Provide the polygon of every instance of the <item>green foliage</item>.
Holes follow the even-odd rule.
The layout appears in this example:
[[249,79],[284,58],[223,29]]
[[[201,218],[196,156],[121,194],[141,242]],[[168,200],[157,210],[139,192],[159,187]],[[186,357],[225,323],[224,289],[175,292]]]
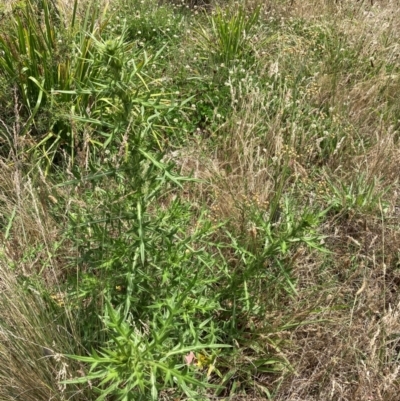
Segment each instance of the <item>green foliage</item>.
[[249,57],[251,53],[250,41],[254,28],[258,21],[260,12],[260,7],[256,7],[254,10],[249,12],[244,6],[240,6],[230,11],[223,9],[218,9],[208,18],[211,26],[211,33],[200,24],[196,32],[199,36],[199,44],[202,49],[208,53],[211,53],[214,59],[218,63],[225,63],[228,67],[233,60],[237,59],[241,60]]
[[192,80],[196,83],[195,87],[192,82],[188,81],[192,76],[185,71],[174,78],[175,87],[185,91],[191,96],[184,108],[177,108],[164,117],[167,125],[172,127],[172,132],[171,139],[175,139],[173,143],[181,145],[188,139],[187,135],[182,135],[182,131],[185,133],[197,135],[207,138],[213,131],[217,130],[221,123],[229,113],[229,108],[231,101],[230,90],[225,84],[226,70],[210,76],[204,76],[200,79]]
[[328,205],[329,209],[340,217],[348,218],[357,215],[375,214],[387,209],[387,204],[381,202],[389,188],[383,189],[379,189],[379,181],[376,179],[368,180],[364,174],[360,174],[357,179],[349,184],[347,184],[343,181],[337,182],[331,179],[327,180],[326,185],[327,189],[325,199]]
[[[8,80],[10,86],[16,85],[18,100],[23,106],[22,115],[26,120],[23,129],[17,134],[23,137],[32,130],[35,140],[34,148],[44,148],[44,154],[54,154],[54,150],[66,144],[70,149],[74,148],[79,140],[68,117],[59,117],[60,112],[64,114],[71,109],[78,108],[83,111],[90,105],[91,99],[89,95],[78,97],[71,90],[77,87],[84,87],[98,77],[98,69],[94,68],[93,61],[90,56],[92,47],[92,36],[99,29],[95,26],[99,15],[96,6],[88,7],[86,18],[79,28],[75,25],[77,4],[75,0],[73,14],[69,23],[56,18],[52,2],[45,0],[38,5],[28,1],[20,11],[14,13],[9,30],[0,34],[0,49],[3,54],[0,64],[1,75]],[[78,40],[76,44],[72,39],[75,34]],[[46,116],[45,109],[50,115]]]
[[68,44],[62,42],[60,31],[63,27],[53,21],[50,15],[49,4],[44,1],[43,18],[37,18],[41,10],[37,10],[32,3],[28,2],[22,11],[16,14],[12,20],[12,28],[11,32],[2,33],[0,44],[3,55],[1,66],[3,74],[10,80],[18,85],[18,92],[24,105],[31,113],[38,99],[42,102],[44,92],[47,96],[52,89],[63,89],[71,85],[71,78],[68,60],[62,60],[63,55],[69,52]]
[[[230,278],[231,282],[226,288],[228,297],[233,297],[241,316],[248,314],[255,316],[263,316],[270,307],[281,298],[286,296],[293,297],[297,296],[296,281],[292,274],[291,258],[299,246],[304,245],[322,252],[327,252],[321,244],[323,237],[316,232],[315,228],[327,211],[318,213],[306,209],[300,212],[286,196],[278,207],[277,213],[272,206],[270,216],[256,207],[252,208],[249,217],[248,228],[254,234],[237,239],[232,233],[227,233],[232,242],[230,247],[235,253],[236,266],[232,270]],[[234,313],[232,317],[233,328],[238,324],[234,321],[237,317]],[[264,299],[266,292],[268,297]]]
[[[2,34],[0,38],[0,47],[4,54],[1,64],[2,75],[11,83],[16,82],[20,100],[24,106],[27,119],[19,135],[24,136],[30,131],[34,134],[35,142],[31,150],[39,160],[50,166],[56,156],[60,156],[62,150],[66,151],[74,159],[77,153],[82,152],[86,155],[86,159],[98,149],[121,145],[123,133],[129,124],[137,126],[154,117],[156,109],[163,109],[169,104],[150,92],[150,80],[144,72],[150,62],[149,55],[126,41],[124,32],[118,37],[102,38],[102,32],[107,24],[107,20],[101,17],[96,4],[89,5],[84,22],[76,22],[77,0],[74,5],[74,10],[69,27],[51,17],[50,4],[45,0],[43,4],[43,18],[38,18],[35,7],[29,2],[21,15],[15,15],[11,32]],[[149,115],[147,111],[149,107],[153,110]]]
[[70,235],[81,251],[81,262],[88,267],[85,278],[78,276],[73,297],[78,296],[77,300],[92,299],[96,300],[100,292],[108,294],[115,305],[123,305],[125,314],[131,313],[137,318],[145,321],[153,315],[155,306],[161,307],[163,301],[175,296],[176,291],[183,293],[189,288],[193,288],[193,280],[199,280],[190,297],[192,301],[186,303],[189,315],[219,307],[209,299],[209,308],[205,303],[208,286],[219,277],[207,277],[207,273],[215,261],[213,256],[201,250],[201,245],[210,233],[210,228],[206,221],[200,223],[195,231],[189,236],[186,231],[191,219],[188,207],[176,201],[169,201],[166,209],[153,209],[152,204],[156,202],[171,182],[179,183],[181,179],[172,175],[169,168],[145,151],[138,149],[136,154],[132,151],[123,167],[116,171],[109,170],[86,179],[93,184],[93,190],[88,191],[87,208],[72,208],[70,215]]
[[[80,247],[82,259],[79,264],[87,266],[84,276],[77,270],[76,281],[71,279],[69,294],[73,307],[84,304],[83,315],[96,313],[105,316],[105,325],[109,330],[103,331],[103,339],[96,335],[98,321],[86,322],[81,329],[87,347],[107,342],[108,348],[89,357],[75,358],[92,364],[92,373],[85,379],[89,380],[100,379],[100,399],[110,392],[122,400],[140,396],[147,400],[150,395],[154,398],[160,389],[176,386],[187,395],[197,394],[206,383],[198,374],[182,364],[182,355],[201,349],[225,347],[217,342],[222,332],[212,319],[221,308],[218,301],[218,293],[211,291],[221,274],[215,268],[218,264],[218,257],[206,250],[212,232],[210,224],[200,219],[194,231],[189,234],[191,215],[187,207],[179,202],[165,199],[167,206],[164,210],[151,207],[170,184],[178,185],[182,179],[174,176],[168,167],[144,150],[144,144],[137,143],[135,147],[128,141],[129,155],[121,168],[88,177],[86,181],[95,184],[94,191],[88,191],[87,208],[73,209],[70,214],[71,239]],[[113,305],[103,310],[100,305],[105,296]],[[140,321],[141,326],[132,327]],[[109,381],[107,388],[102,385]]]
[[[173,12],[173,8],[165,4],[161,5],[157,2],[151,1],[142,2],[137,0],[124,0],[118,10],[119,14],[117,17],[119,22],[123,19],[126,26],[128,39],[138,41],[142,46],[160,48],[167,43],[171,46],[180,36],[185,26],[185,20],[182,15]],[[132,9],[134,12],[133,16],[131,16]],[[128,12],[129,18],[125,19]]]
[[110,337],[107,347],[98,352],[94,351],[90,357],[69,356],[73,359],[89,363],[91,367],[89,374],[85,377],[66,381],[63,383],[79,383],[91,381],[100,381],[97,389],[100,395],[96,400],[104,400],[109,395],[114,395],[116,400],[157,400],[160,389],[172,388],[176,386],[189,397],[197,396],[202,387],[217,388],[218,386],[207,383],[195,369],[183,364],[183,358],[186,354],[198,350],[228,347],[223,344],[194,344],[187,346],[177,338],[173,323],[177,316],[187,311],[183,305],[189,292],[189,290],[164,304],[164,309],[160,315],[155,314],[154,320],[147,325],[143,323],[141,328],[135,319],[126,319],[120,311],[114,309],[108,302],[106,310],[105,325],[110,332]]
[[[256,208],[252,218],[259,236],[251,243],[222,227],[215,227],[200,214],[194,222],[189,206],[167,195],[167,189],[176,194],[180,184],[188,179],[174,175],[173,166],[164,163],[159,155],[150,154],[145,138],[149,131],[143,131],[142,136],[128,134],[123,162],[117,170],[106,164],[95,173],[68,184],[86,185],[85,203],[70,209],[69,240],[74,242],[80,251],[78,266],[86,266],[83,275],[79,269],[71,276],[68,292],[73,306],[86,305],[82,310],[82,316],[94,314],[105,317],[102,338],[98,334],[99,321],[86,321],[81,330],[86,346],[104,349],[99,353],[93,353],[91,357],[76,357],[92,365],[92,371],[85,380],[98,380],[100,389],[110,380],[113,384],[100,391],[100,398],[109,391],[122,399],[129,394],[120,389],[123,382],[133,394],[141,394],[146,398],[166,387],[177,387],[176,391],[191,394],[201,394],[202,381],[193,381],[193,371],[182,366],[178,359],[165,360],[165,355],[174,350],[181,355],[203,349],[232,345],[236,341],[242,341],[249,321],[263,315],[273,302],[283,297],[296,295],[296,283],[291,274],[289,261],[291,254],[300,243],[320,250],[320,237],[312,230],[317,220],[312,213],[305,212],[300,216],[296,216],[288,200],[283,204],[282,218],[275,223]],[[215,380],[225,382],[230,366],[228,361],[236,356],[222,353],[218,363],[210,362],[207,366]],[[286,362],[264,350],[257,369],[270,369],[275,372],[284,369]],[[111,327],[107,319],[115,312],[102,308],[104,299],[108,299],[118,316]],[[212,238],[220,231],[225,232],[226,242],[216,243]],[[118,327],[120,337],[116,338],[112,331]],[[268,301],[264,298],[265,288],[269,288]],[[228,248],[230,255],[229,261],[223,256]],[[134,374],[128,364],[136,364]],[[248,373],[251,365],[242,369]]]
[[[344,267],[332,272],[322,263],[332,253],[324,247],[324,233],[334,232],[335,241],[326,241],[343,260],[337,224],[346,221],[346,232],[353,221],[387,211],[383,182],[345,170],[362,158],[366,164],[374,135],[362,137],[356,107],[343,90],[360,76],[369,77],[378,71],[393,75],[376,93],[395,104],[395,59],[383,69],[368,62],[360,42],[351,42],[329,20],[268,17],[266,8],[232,5],[200,13],[194,2],[177,5],[155,1],[117,0],[102,12],[95,1],[82,11],[77,0],[68,14],[61,11],[52,0],[30,0],[14,5],[7,21],[0,29],[0,132],[3,169],[13,169],[10,182],[16,200],[7,204],[8,189],[0,202],[1,241],[0,263],[21,280],[0,293],[0,297],[9,310],[18,305],[20,324],[6,309],[0,316],[0,388],[6,391],[5,401],[15,398],[40,379],[45,384],[28,399],[154,400],[166,397],[204,400],[214,397],[249,397],[258,393],[264,398],[273,399],[286,374],[294,372],[295,347],[313,337],[314,327],[301,332],[301,326],[321,324],[333,308],[337,317],[355,288],[332,292],[325,290]],[[37,215],[49,217],[41,225],[21,226],[25,199],[20,193],[29,188]],[[382,113],[381,125],[393,118],[389,131],[397,141],[396,107]],[[24,355],[39,374],[25,375]],[[361,255],[366,264],[385,252]],[[392,138],[382,140],[386,152],[391,152]],[[357,275],[355,255],[353,272],[346,274],[346,282]],[[388,160],[380,161],[368,171],[378,171]],[[14,377],[21,383],[17,394],[11,382]],[[359,98],[365,113],[369,99]],[[371,93],[381,84],[374,82]],[[34,238],[21,244],[16,240]],[[11,346],[10,355],[3,344]]]

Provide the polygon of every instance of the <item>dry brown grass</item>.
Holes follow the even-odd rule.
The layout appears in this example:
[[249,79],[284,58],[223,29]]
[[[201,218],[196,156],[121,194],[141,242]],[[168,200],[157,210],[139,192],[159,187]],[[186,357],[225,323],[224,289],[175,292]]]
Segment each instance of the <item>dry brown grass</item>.
[[391,255],[395,250],[399,235],[378,221],[374,225],[368,220],[369,228],[355,221],[347,225],[329,227],[333,232],[329,237],[332,242],[329,247],[335,253],[335,261],[322,273],[325,283],[321,285],[318,299],[313,288],[321,281],[321,273],[317,274],[319,266],[315,264],[310,268],[308,260],[299,261],[298,272],[300,282],[305,281],[304,290],[300,293],[302,301],[319,309],[318,318],[327,319],[325,323],[298,328],[292,335],[293,352],[289,359],[296,365],[296,376],[288,378],[277,399],[282,400],[316,400],[320,399],[333,400],[396,400],[399,387],[398,379],[397,346],[398,320],[394,317],[398,312],[399,298],[397,294],[398,278],[393,263],[387,255]]
[[20,167],[21,162],[11,162],[4,160],[0,160],[0,164],[2,169],[0,201],[0,213],[3,218],[3,224],[9,228],[7,235],[2,237],[2,251],[14,268],[16,273],[28,277],[38,275],[43,275],[48,283],[56,284],[59,276],[63,270],[54,257],[60,244],[60,227],[51,215],[49,206],[58,199],[51,195],[50,185],[42,174],[35,184]]
[[[298,327],[290,336],[290,345],[285,354],[295,368],[295,374],[289,373],[283,380],[275,399],[281,401],[351,400],[398,401],[400,392],[399,365],[400,299],[399,295],[400,275],[398,268],[399,236],[398,180],[400,157],[398,142],[398,101],[399,77],[384,68],[397,63],[400,26],[400,9],[398,1],[374,2],[329,2],[303,1],[269,6],[268,14],[280,15],[284,18],[302,18],[323,24],[328,22],[360,48],[359,57],[371,64],[373,71],[360,63],[360,69],[339,74],[335,83],[335,104],[346,104],[338,109],[338,120],[345,120],[351,128],[341,147],[316,175],[300,149],[316,149],[316,144],[305,137],[300,147],[285,148],[287,129],[282,123],[279,112],[272,118],[266,117],[267,110],[262,106],[269,101],[248,86],[237,98],[243,100],[236,107],[231,119],[215,134],[221,137],[213,153],[205,153],[201,141],[192,149],[186,149],[179,158],[183,172],[194,171],[194,176],[207,182],[198,185],[189,195],[197,203],[207,202],[216,221],[230,218],[248,228],[241,212],[252,202],[267,206],[276,189],[276,180],[283,163],[287,162],[292,174],[285,187],[289,191],[291,186],[321,183],[327,179],[352,184],[363,174],[366,182],[376,182],[373,192],[377,194],[388,191],[369,211],[361,210],[340,215],[332,214],[322,229],[327,236],[326,244],[333,255],[322,257],[303,249],[296,257],[294,272],[298,280],[299,296],[291,306],[293,317],[307,310],[304,320],[311,319],[317,323]],[[327,75],[318,78],[315,102],[323,105],[332,102],[332,79]],[[267,137],[256,135],[259,123],[269,125]],[[265,59],[265,74],[276,59],[272,56]],[[315,202],[326,205],[326,200],[315,191]],[[314,191],[312,184],[302,196],[309,199]],[[277,378],[265,376],[265,382],[274,386]],[[280,55],[285,40],[276,44]],[[382,63],[382,68],[376,69],[376,63]],[[278,59],[282,69],[285,62]]]
[[[0,400],[20,399],[38,401],[75,399],[86,400],[86,396],[77,387],[68,389],[59,381],[73,377],[80,366],[67,360],[62,354],[78,352],[80,345],[74,320],[68,311],[58,307],[50,298],[56,294],[65,265],[61,243],[60,228],[49,211],[49,204],[57,200],[49,194],[50,185],[43,176],[34,183],[22,169],[23,162],[14,156],[13,161],[0,159],[2,174],[0,180],[0,211],[2,230],[0,241],[0,301],[2,308],[0,319]],[[43,294],[48,294],[46,299]]]
[[[399,234],[397,226],[392,223],[398,219],[397,207],[399,152],[393,121],[397,121],[397,105],[389,105],[396,91],[397,78],[385,72],[383,67],[381,73],[370,76],[355,72],[354,81],[344,74],[338,84],[339,90],[336,100],[348,102],[350,111],[348,116],[356,131],[364,139],[370,137],[368,150],[356,149],[342,164],[342,169],[331,170],[328,174],[351,181],[364,172],[369,179],[380,179],[381,188],[390,188],[386,198],[390,206],[386,215],[382,210],[382,205],[377,205],[374,213],[347,217],[343,220],[332,219],[327,227],[329,249],[333,251],[335,258],[323,274],[326,281],[323,291],[328,296],[316,298],[313,287],[322,280],[316,265],[311,268],[308,259],[299,260],[298,277],[307,282],[301,294],[303,300],[321,310],[318,316],[330,320],[323,324],[298,328],[292,336],[294,353],[289,357],[296,367],[296,375],[288,378],[277,396],[276,400],[397,400],[400,388],[398,358],[399,308],[397,255]],[[354,13],[354,2],[340,2],[340,17],[334,21],[342,31],[356,42],[362,42],[361,58],[375,55],[373,62],[380,59],[384,65],[393,62],[400,19],[398,2],[378,2],[372,7],[365,3],[357,6],[358,10]],[[310,2],[302,2],[307,4],[291,10],[291,15],[298,13],[303,17],[308,17],[316,12]],[[380,109],[390,114],[378,119]],[[331,88],[322,84],[322,95]],[[331,10],[324,16],[332,18]],[[343,163],[347,168],[343,175]],[[349,18],[343,18],[347,11]]]
[[22,280],[18,280],[14,271],[9,268],[6,259],[2,258],[0,262],[1,279],[0,284],[0,299],[2,307],[0,322],[0,400],[23,399],[29,401],[68,400],[83,400],[87,399],[84,393],[80,392],[78,388],[67,388],[59,381],[71,378],[79,369],[79,365],[67,360],[62,354],[77,352],[79,344],[68,319],[61,310],[57,313],[51,310],[40,294],[28,285],[24,286]]

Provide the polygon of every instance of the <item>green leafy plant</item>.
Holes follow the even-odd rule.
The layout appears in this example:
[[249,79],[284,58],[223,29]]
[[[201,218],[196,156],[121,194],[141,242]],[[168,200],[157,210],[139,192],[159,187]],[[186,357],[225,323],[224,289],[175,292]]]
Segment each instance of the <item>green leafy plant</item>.
[[[359,214],[375,213],[381,209],[384,195],[389,189],[387,188],[383,190],[378,187],[378,179],[368,180],[364,174],[360,174],[357,179],[349,184],[345,184],[344,182],[336,183],[333,179],[328,179],[326,182],[327,189],[326,198],[327,203],[330,210],[340,216],[350,217]],[[387,205],[383,205],[383,209],[387,209]]]
[[[17,15],[13,22],[14,30],[0,36],[0,47],[5,56],[0,62],[4,76],[11,82],[16,82],[19,96],[27,114],[27,120],[19,135],[23,136],[30,132],[35,142],[31,149],[36,158],[51,166],[55,157],[66,151],[72,158],[73,163],[78,152],[85,154],[86,160],[100,148],[104,149],[110,146],[119,146],[128,125],[132,127],[142,126],[155,117],[158,110],[169,108],[171,104],[168,98],[161,100],[160,94],[151,93],[149,86],[153,80],[144,73],[151,59],[143,50],[135,48],[135,44],[126,41],[124,32],[118,37],[108,36],[103,39],[102,34],[108,21],[99,15],[99,9],[94,3],[89,6],[83,22],[75,22],[77,5],[75,0],[73,14],[68,27],[50,15],[50,3],[43,1],[43,19],[37,18],[35,6],[28,2],[21,15]],[[151,61],[157,58],[156,54]],[[150,114],[146,110],[151,109]]]
[[66,115],[73,110],[78,109],[83,113],[94,100],[88,92],[79,96],[73,91],[76,87],[90,87],[90,83],[98,77],[99,69],[95,67],[92,49],[93,37],[103,28],[97,7],[93,4],[88,7],[86,17],[82,23],[76,21],[77,0],[75,0],[72,15],[69,21],[63,19],[59,16],[52,2],[45,0],[39,3],[27,1],[23,7],[14,13],[8,31],[0,33],[0,50],[4,56],[0,59],[0,73],[11,85],[17,88],[18,101],[24,106],[20,116],[26,120],[23,128],[17,134],[22,137],[30,133],[34,139],[33,149],[42,148],[47,158],[51,160],[56,150],[64,146],[73,150],[81,140],[74,129],[74,125]]
[[[251,214],[249,225],[253,235],[247,237],[249,242],[244,243],[234,237],[233,233],[228,233],[232,243],[232,249],[235,249],[236,258],[238,265],[230,275],[230,284],[226,284],[226,290],[230,297],[234,296],[242,314],[263,314],[268,307],[269,302],[274,302],[281,296],[297,296],[296,281],[291,272],[291,256],[300,244],[324,252],[328,252],[321,244],[322,236],[316,232],[314,228],[326,213],[326,211],[318,213],[305,209],[298,215],[294,206],[290,201],[288,197],[284,197],[276,215],[277,217],[269,216],[263,211],[254,208]],[[262,300],[266,287],[271,287],[267,300]],[[272,205],[271,214],[276,210]],[[237,327],[235,322],[232,327]]]
[[207,383],[199,372],[191,368],[190,364],[183,363],[183,357],[194,351],[206,349],[224,348],[228,345],[220,344],[193,344],[189,346],[180,343],[173,335],[173,322],[175,315],[186,312],[183,306],[188,291],[166,304],[164,312],[148,325],[142,323],[142,327],[124,318],[120,310],[115,310],[109,302],[106,309],[105,326],[111,332],[107,347],[98,352],[94,351],[90,357],[70,355],[70,358],[90,364],[90,372],[86,377],[65,381],[64,384],[80,383],[91,381],[98,382],[100,395],[96,400],[104,400],[109,395],[115,395],[117,400],[157,400],[160,389],[177,388],[189,397],[197,395],[201,389],[207,387],[218,388],[218,386]]
[[257,7],[252,11],[247,10],[244,6],[240,6],[231,10],[218,8],[209,18],[211,28],[211,32],[200,25],[196,31],[199,36],[197,39],[199,41],[200,47],[207,51],[212,53],[218,63],[224,63],[228,66],[235,59],[242,59],[249,55],[250,48],[249,43],[253,30],[259,19],[260,7]]
[[[87,306],[95,309],[99,307],[98,300],[105,294],[110,297],[114,305],[123,307],[125,315],[131,314],[137,319],[148,321],[164,303],[178,292],[184,293],[190,287],[192,292],[185,304],[187,313],[181,316],[188,323],[197,314],[204,317],[220,309],[217,300],[206,296],[212,283],[218,280],[218,274],[208,276],[215,262],[213,255],[200,249],[207,244],[207,238],[212,232],[210,225],[205,220],[189,237],[187,233],[191,218],[188,207],[177,201],[171,202],[165,210],[154,210],[152,205],[161,195],[166,186],[179,184],[183,179],[175,176],[160,162],[142,149],[133,149],[124,165],[115,171],[110,170],[87,177],[87,183],[94,183],[94,189],[87,192],[87,207],[72,208],[70,215],[70,225],[69,238],[73,239],[80,252],[80,262],[87,266],[86,271],[82,273],[78,272],[76,278],[70,277],[74,289],[71,293],[71,298],[76,298],[79,304],[86,300]],[[93,327],[83,327],[85,338],[92,338],[91,331]],[[203,328],[201,337],[210,336],[215,342],[215,335]],[[174,320],[174,326],[179,327],[178,322]],[[98,201],[103,205],[99,210]],[[105,185],[107,190],[101,189]]]
[[[99,320],[86,321],[81,330],[86,346],[103,349],[99,355],[95,353],[90,357],[75,357],[91,365],[93,375],[88,375],[87,380],[99,379],[100,400],[111,392],[122,400],[140,396],[147,400],[150,394],[155,400],[157,392],[168,387],[176,387],[187,394],[197,394],[207,383],[194,377],[199,374],[191,371],[176,359],[176,355],[207,348],[223,347],[218,340],[220,336],[220,329],[211,319],[220,309],[218,294],[211,291],[220,274],[212,269],[217,263],[214,255],[205,250],[211,230],[209,222],[200,220],[199,226],[189,234],[191,216],[187,207],[176,201],[165,198],[166,207],[159,209],[152,206],[161,199],[166,188],[176,191],[187,178],[176,176],[173,172],[172,167],[161,160],[162,155],[151,152],[151,129],[144,129],[140,132],[129,125],[118,168],[112,167],[113,161],[98,168],[98,172],[69,183],[73,184],[94,185],[94,190],[88,190],[86,207],[72,208],[70,215],[70,236],[80,251],[80,263],[88,267],[83,275],[78,270],[74,280],[69,281],[69,299],[78,299],[73,305],[77,315],[96,314],[102,317],[106,327],[116,329],[120,336],[116,337],[109,331],[102,331],[102,336],[98,335]],[[108,299],[118,315],[117,319],[109,307],[103,310],[104,298]],[[130,329],[132,322],[142,322],[142,328]],[[111,386],[103,386],[110,381]],[[105,351],[104,343],[109,344]]]

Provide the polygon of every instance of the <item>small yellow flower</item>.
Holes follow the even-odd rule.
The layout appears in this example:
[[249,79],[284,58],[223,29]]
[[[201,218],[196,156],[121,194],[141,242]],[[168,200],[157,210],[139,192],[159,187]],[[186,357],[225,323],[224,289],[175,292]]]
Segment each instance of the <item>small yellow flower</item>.
[[211,359],[207,356],[201,353],[197,353],[197,366],[202,369],[205,368],[206,368],[210,365],[211,361]]
[[50,296],[55,302],[59,307],[61,307],[65,306],[65,301],[64,303],[65,295],[66,294],[61,293],[57,293]]

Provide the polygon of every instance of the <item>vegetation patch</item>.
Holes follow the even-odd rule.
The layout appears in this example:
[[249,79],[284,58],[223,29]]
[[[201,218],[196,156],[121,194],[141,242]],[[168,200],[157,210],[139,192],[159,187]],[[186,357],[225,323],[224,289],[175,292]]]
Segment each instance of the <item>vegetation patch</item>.
[[316,9],[314,2],[272,1],[201,1],[77,0],[73,1],[30,0],[9,2],[0,9],[0,303],[0,399],[101,401],[160,400],[374,400],[397,401],[399,389],[399,244],[398,167],[399,163],[398,50],[400,12],[391,1],[376,4],[348,1],[326,3]]

